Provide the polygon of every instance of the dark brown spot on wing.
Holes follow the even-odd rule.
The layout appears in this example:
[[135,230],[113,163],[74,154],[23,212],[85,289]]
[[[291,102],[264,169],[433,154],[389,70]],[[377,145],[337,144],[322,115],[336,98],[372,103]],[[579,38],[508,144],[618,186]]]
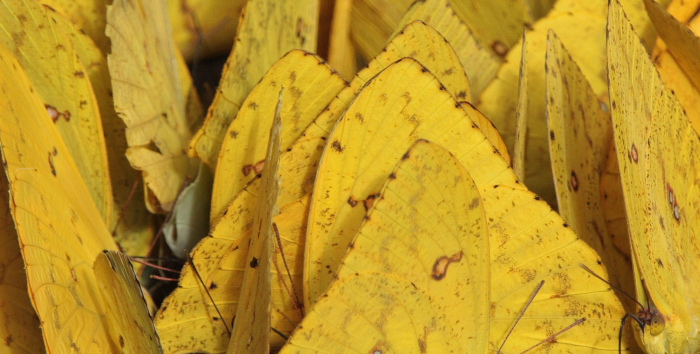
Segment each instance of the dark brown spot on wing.
[[462,251],[461,251],[451,256],[443,256],[437,259],[433,267],[432,273],[431,275],[433,279],[438,280],[442,280],[446,276],[449,265],[454,262],[459,262],[462,257]]

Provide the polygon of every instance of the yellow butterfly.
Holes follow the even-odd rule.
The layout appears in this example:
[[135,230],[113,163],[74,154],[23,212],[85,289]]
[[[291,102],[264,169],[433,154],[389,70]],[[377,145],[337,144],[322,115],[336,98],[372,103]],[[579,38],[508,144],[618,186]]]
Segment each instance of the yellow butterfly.
[[[132,300],[137,292],[141,296],[133,271],[125,282],[107,280],[103,271],[93,269],[92,265],[105,249],[116,251],[117,247],[83,181],[69,151],[39,97],[16,59],[4,47],[0,47],[0,90],[5,93],[0,100],[0,148],[9,186],[10,205],[26,270],[29,294],[41,324],[47,351],[51,353],[91,353],[122,352],[129,348],[152,348],[136,352],[157,353],[159,348],[152,323],[143,302]],[[113,266],[122,269],[126,266]]]
[[660,77],[617,1],[611,1],[608,30],[608,67],[610,83],[610,101],[615,132],[615,141],[623,184],[626,210],[628,215],[638,301],[648,304],[636,317],[639,324],[635,335],[647,353],[697,353],[700,349],[700,303],[696,295],[700,290],[697,271],[700,266],[700,243],[696,237],[699,233],[697,219],[700,214],[698,167],[697,161],[700,157],[700,139],[674,95],[665,89]]

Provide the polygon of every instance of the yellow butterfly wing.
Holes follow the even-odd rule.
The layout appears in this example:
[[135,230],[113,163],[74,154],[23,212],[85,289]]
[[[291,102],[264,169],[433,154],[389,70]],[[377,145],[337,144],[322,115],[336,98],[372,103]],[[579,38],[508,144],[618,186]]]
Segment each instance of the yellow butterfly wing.
[[144,257],[155,233],[150,222],[150,216],[144,204],[138,201],[143,199],[143,192],[141,188],[134,190],[134,185],[140,177],[138,171],[126,172],[132,170],[128,160],[124,154],[128,146],[125,135],[124,124],[116,113],[112,96],[110,76],[106,58],[90,37],[76,28],[67,18],[45,6],[49,17],[53,20],[55,25],[67,38],[71,43],[85,69],[98,103],[103,127],[110,176],[114,198],[115,208],[112,219],[108,224],[112,230],[116,222],[116,229],[113,233],[115,239],[124,252],[133,256],[140,255]]
[[458,160],[442,147],[426,141],[419,141],[401,158],[395,169],[391,172],[374,205],[366,215],[365,220],[352,242],[337,274],[338,278],[313,307],[283,349],[282,353],[324,352],[485,353],[488,335],[489,289],[489,243],[484,212],[476,186]]
[[[279,3],[273,0],[249,0],[242,12],[234,47],[229,57],[219,85],[217,93],[203,125],[190,142],[189,153],[197,156],[211,167],[215,167],[227,128],[239,111],[245,99],[253,88],[273,64],[286,53],[293,49],[301,49],[314,52],[317,43],[318,3],[312,1]],[[270,42],[271,37],[276,39]]]
[[106,55],[110,50],[110,43],[105,33],[106,19],[106,10],[107,2],[103,0],[80,0],[76,1],[66,0],[42,0],[41,3],[52,9],[56,10],[71,21],[75,26],[81,30],[94,41],[98,48]]
[[12,93],[13,100],[0,99],[0,144],[10,189],[11,208],[19,237],[22,254],[25,261],[29,291],[32,297],[32,303],[43,325],[44,341],[49,352],[102,352],[116,344],[110,342],[101,316],[104,312],[102,300],[95,291],[96,281],[91,265],[98,253],[106,249],[116,250],[116,246],[96,208],[71,156],[46,110],[42,101],[30,85],[18,62],[3,48],[0,52],[0,89],[6,93]]
[[356,50],[350,38],[350,32],[352,24],[351,19],[351,14],[352,0],[339,0],[334,2],[328,48],[328,63],[337,70],[340,76],[347,80],[355,76],[358,70]]
[[[523,182],[532,190],[552,205],[556,205],[556,201],[548,151],[547,129],[546,125],[544,55],[546,51],[546,37],[549,30],[554,30],[577,62],[586,64],[581,69],[597,96],[603,96],[607,91],[605,72],[605,32],[607,1],[603,0],[585,1],[558,1],[547,16],[534,23],[527,36],[528,53],[533,53],[527,60],[526,74],[528,79],[527,86],[527,123],[525,167],[525,178]],[[519,44],[512,47],[506,58],[506,62],[498,72],[497,78],[488,85],[476,101],[476,105],[499,129],[507,145],[513,148],[516,131],[515,119],[518,105],[519,76],[522,51]],[[640,2],[627,0],[623,5],[639,16],[634,28],[651,29],[650,24]]]
[[[492,353],[501,347],[503,353],[521,353],[536,345],[535,352],[552,353],[608,353],[617,351],[620,320],[625,312],[614,292],[608,285],[585,271],[579,264],[583,263],[603,277],[607,276],[600,257],[574,233],[567,223],[540,198],[529,191],[504,185],[484,185],[480,190],[488,223],[490,239],[491,302],[489,343]],[[543,286],[532,299],[534,291],[541,282]],[[623,338],[622,343],[625,352],[627,338]],[[525,307],[531,297],[533,303]],[[520,312],[524,316],[517,321]]]
[[637,274],[637,296],[641,298],[645,294],[653,315],[653,322],[642,331],[638,326],[636,332],[642,346],[649,353],[696,353],[700,348],[697,315],[700,305],[695,296],[700,287],[695,275],[700,263],[700,246],[696,239],[698,232],[695,220],[700,211],[696,196],[698,171],[695,163],[700,153],[700,140],[676,98],[664,88],[660,78],[619,4],[612,1],[609,17],[609,52],[610,94],[616,146],[622,179],[634,261]]
[[[650,17],[660,35],[653,53],[654,61],[666,87],[673,91],[686,112],[695,130],[700,131],[700,91],[700,61],[696,56],[700,55],[700,40],[689,27],[693,22],[697,23],[698,18],[688,18],[687,25],[678,20],[657,3],[648,0],[644,2]],[[693,9],[691,1],[681,6],[689,7],[686,11],[697,11],[698,3]],[[685,18],[689,15],[678,14]],[[681,12],[681,8],[673,12]]]
[[307,233],[304,302],[308,307],[327,289],[351,240],[358,228],[365,211],[369,209],[375,200],[384,176],[389,173],[400,157],[382,152],[389,151],[405,151],[417,139],[427,139],[448,147],[461,161],[466,155],[473,156],[472,165],[466,166],[477,184],[489,181],[499,184],[517,185],[515,177],[507,173],[508,167],[500,157],[494,160],[497,167],[487,168],[484,161],[499,153],[488,141],[462,108],[431,73],[413,59],[404,58],[383,71],[367,84],[344,114],[329,137],[320,164],[315,183]]
[[237,308],[229,346],[227,352],[233,354],[244,353],[255,353],[266,354],[270,352],[270,343],[272,284],[272,266],[274,254],[275,242],[273,217],[279,213],[277,202],[280,186],[278,173],[281,144],[281,132],[282,128],[281,111],[283,104],[283,92],[287,89],[283,88],[280,92],[269,135],[267,151],[264,161],[266,165],[261,181],[262,195],[258,197],[253,225],[246,257],[246,265],[243,276],[239,302]]
[[[0,311],[0,321],[3,325],[0,329],[0,338],[6,339],[0,342],[0,351],[10,353],[19,353],[23,352],[38,353],[45,352],[43,341],[39,340],[41,336],[40,323],[36,312],[32,306],[27,287],[27,278],[18,241],[18,237],[10,208],[9,194],[5,192],[9,190],[7,175],[4,171],[0,173],[0,231],[0,267],[2,271],[0,279],[0,304],[3,304]],[[11,96],[4,99],[10,99]]]
[[[604,111],[601,104],[578,67],[554,32],[550,31],[548,35],[547,56],[546,54],[547,111],[549,134],[549,144],[558,203],[559,212],[577,234],[600,255],[610,274],[612,283],[620,287],[629,294],[634,293],[634,279],[630,276],[632,272],[631,259],[616,245],[630,242],[627,234],[609,234],[601,190],[601,178],[608,158],[607,154],[613,138],[612,122],[609,112]],[[635,304],[627,298],[622,298],[629,312],[634,312]],[[616,186],[611,184],[607,191],[617,188],[617,193],[621,193],[622,185],[618,182]]]
[[413,3],[408,9],[396,29],[404,28],[406,24],[418,20],[424,21],[445,37],[455,51],[469,79],[472,96],[477,97],[488,83],[494,78],[501,63],[501,58],[496,55],[489,49],[482,46],[464,21],[455,12],[449,0],[421,0]]
[[162,353],[158,336],[154,326],[139,283],[129,258],[121,252],[111,251],[105,251],[98,254],[93,266],[99,291],[103,298],[105,307],[105,317],[110,321],[109,331],[112,338],[112,343],[116,343],[120,347],[112,348],[113,352],[154,354]]
[[517,109],[515,119],[515,129],[513,147],[513,156],[512,167],[519,180],[525,181],[525,161],[527,133],[528,114],[527,110],[528,104],[528,92],[527,88],[528,82],[527,61],[528,57],[527,32],[523,34],[523,39],[521,43],[521,56],[517,104]]
[[286,102],[282,108],[282,150],[289,148],[302,134],[307,127],[347,85],[329,66],[324,64],[321,58],[302,50],[292,50],[274,64],[246,98],[236,116],[227,129],[216,166],[216,176],[220,176],[214,184],[211,219],[213,223],[244,187],[259,174],[263,167],[266,150],[265,142],[269,140],[269,131],[266,127],[274,117],[275,103],[281,87],[285,87],[283,100]]
[[25,1],[14,0],[5,2],[0,9],[0,25],[4,29],[0,37],[0,43],[13,53],[25,71],[42,100],[49,114],[64,139],[84,181],[89,189],[92,199],[100,211],[102,219],[108,223],[112,223],[113,201],[105,144],[99,109],[85,68],[79,59],[71,44],[51,18],[40,3],[33,1]]
[[[188,115],[185,88],[180,78],[176,51],[172,38],[165,1],[126,1],[115,1],[107,10],[107,34],[110,38],[113,49],[108,59],[114,94],[114,107],[126,125],[126,137],[129,147],[126,152],[127,157],[134,168],[143,171],[147,207],[152,212],[162,212],[171,210],[188,174],[196,175],[196,161],[187,157],[186,149],[195,117]],[[145,44],[133,48],[136,42]]]
[[[386,46],[368,65],[357,74],[350,83],[349,87],[341,91],[338,95],[329,105],[326,111],[322,112],[302,135],[308,138],[313,136],[325,138],[349,105],[367,82],[388,66],[400,59],[406,57],[411,57],[433,72],[444,83],[446,88],[452,95],[467,99],[469,95],[469,82],[464,71],[455,55],[454,51],[441,35],[430,26],[420,22],[416,21],[406,25]],[[443,54],[439,56],[434,54],[433,50]]]
[[[219,315],[190,265],[183,269],[178,288],[164,302],[156,317],[156,324],[166,353],[211,352],[224,352],[229,342],[229,334],[225,331],[236,312],[240,298],[241,284],[246,262],[255,214],[256,201],[263,191],[260,178],[255,178],[233,199],[211,230],[209,237],[204,238],[192,252],[193,261],[216,305],[222,311]],[[308,216],[309,197],[315,172],[315,162],[319,159],[323,144],[323,139],[302,139],[283,151],[280,156],[281,191],[277,201],[281,213],[274,218],[279,234],[279,241],[275,241],[275,247],[282,243],[275,256],[272,284],[272,327],[283,333],[289,334],[301,319],[302,313],[300,306],[305,228],[305,223]],[[271,347],[278,348],[285,340],[276,334],[271,334]],[[196,331],[188,330],[195,327]]]

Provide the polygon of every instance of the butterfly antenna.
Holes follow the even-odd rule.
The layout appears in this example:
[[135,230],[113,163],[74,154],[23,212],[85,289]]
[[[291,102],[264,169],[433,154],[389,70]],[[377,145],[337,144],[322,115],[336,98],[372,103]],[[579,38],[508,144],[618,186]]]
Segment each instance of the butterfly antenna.
[[547,338],[543,340],[537,344],[529,348],[522,352],[520,354],[524,354],[532,350],[545,343],[551,343],[555,340],[557,336],[584,322],[585,322],[586,318],[581,318],[565,328]]
[[[284,280],[282,281],[288,293],[293,299],[295,307],[299,309],[301,317],[304,318],[303,306],[299,298],[297,290],[295,286],[292,278],[290,269],[284,252],[281,237],[277,225],[273,221],[272,225],[273,229],[277,242],[278,247],[280,251],[287,276],[291,285],[291,292],[289,289],[286,282]],[[278,267],[276,260],[276,256],[272,258],[276,268]],[[276,269],[279,275],[281,274],[279,270],[280,269]]]
[[[203,287],[211,302],[218,314],[221,321],[224,325],[227,332],[230,336],[232,332],[229,327],[225,320],[225,319],[220,310],[216,304],[203,279],[197,269],[193,261],[192,257],[188,255],[188,263],[192,268],[194,272],[200,283]],[[235,315],[233,320],[232,318],[232,326],[235,319]]]
[[533,293],[529,299],[526,303],[525,306],[512,326],[506,336],[503,342],[496,353],[501,354],[501,351],[510,335],[511,335],[513,331],[521,319],[523,317],[524,313],[531,304],[537,294],[541,289],[546,281],[542,280],[538,285]]
[[642,308],[646,308],[645,306],[641,304],[638,300],[629,294],[619,287],[611,283],[597,274],[588,267],[582,263],[578,265],[589,273],[607,284],[613,288],[626,296],[631,299],[636,303]]
[[175,270],[170,268],[164,267],[148,261],[144,259],[146,258],[140,257],[129,257],[130,260],[137,263],[150,267],[168,272],[170,272],[180,274],[180,271]]
[[285,334],[278,330],[273,327],[271,327],[271,330],[274,332],[286,341],[288,340],[288,336],[285,335]]

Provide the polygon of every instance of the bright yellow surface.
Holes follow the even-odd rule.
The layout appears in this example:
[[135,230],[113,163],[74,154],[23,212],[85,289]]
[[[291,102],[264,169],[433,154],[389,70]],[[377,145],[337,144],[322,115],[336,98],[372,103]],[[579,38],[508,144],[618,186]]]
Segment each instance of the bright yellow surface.
[[[610,275],[611,282],[630,294],[634,294],[634,282],[631,261],[623,248],[619,249],[617,245],[630,242],[627,233],[609,233],[606,218],[608,210],[604,208],[608,193],[622,194],[622,186],[618,179],[617,184],[608,183],[605,197],[601,192],[603,182],[601,178],[605,170],[608,159],[608,151],[613,138],[612,122],[609,112],[604,111],[601,104],[578,67],[554,32],[549,31],[546,57],[547,111],[549,134],[549,150],[551,154],[559,212],[579,237],[595,250],[601,257]],[[634,312],[636,306],[628,297],[621,297],[628,312]]]
[[[652,20],[659,33],[659,38],[653,51],[653,61],[662,78],[665,87],[674,92],[696,131],[700,133],[700,58],[700,40],[692,30],[691,26],[700,22],[696,15],[700,5],[697,1],[690,1],[670,7],[668,12],[655,2],[645,0],[645,5]],[[685,20],[682,23],[676,18]]]
[[650,307],[657,323],[647,327],[644,331],[634,324],[639,342],[647,353],[697,353],[700,349],[697,314],[700,310],[700,303],[695,295],[700,289],[700,283],[697,279],[697,270],[700,266],[700,244],[698,240],[697,216],[700,212],[698,201],[698,164],[694,162],[700,158],[700,140],[676,98],[664,88],[660,78],[619,4],[613,1],[609,17],[609,52],[610,94],[615,140],[629,223],[638,299],[643,304]]
[[[607,96],[605,24],[606,26],[607,0],[580,1],[576,0],[563,0],[558,2],[547,16],[534,23],[527,36],[528,48],[527,73],[528,80],[527,125],[525,166],[525,184],[554,207],[556,200],[548,150],[548,131],[546,125],[545,90],[545,77],[544,66],[547,33],[551,28],[562,41],[578,64],[597,96],[603,99]],[[506,63],[499,69],[497,77],[476,100],[476,106],[496,125],[507,145],[512,149],[514,143],[520,68],[521,49],[519,44],[511,49],[506,58]],[[651,31],[652,27],[641,2],[637,0],[625,0],[623,5],[634,15],[635,28],[646,33]],[[655,37],[652,32],[643,38],[650,44]]]
[[105,316],[109,321],[109,330],[112,341],[119,344],[119,353],[132,353],[155,354],[162,353],[159,339],[149,313],[139,282],[129,259],[125,254],[115,251],[105,251],[98,254],[93,266],[97,282],[96,286],[104,301],[105,311]]
[[98,286],[92,266],[97,255],[105,249],[116,250],[116,246],[95,205],[90,199],[88,191],[67,148],[42,103],[17,61],[4,48],[0,52],[0,89],[4,98],[0,100],[0,143],[10,189],[10,204],[20,241],[20,247],[25,263],[32,303],[43,325],[44,340],[50,353],[104,353],[117,346],[108,335],[108,326],[103,317],[105,310],[101,298],[95,290]]
[[371,351],[410,353],[485,353],[488,335],[489,291],[489,257],[485,215],[478,191],[471,178],[455,157],[442,147],[426,141],[419,141],[405,154],[399,153],[400,162],[389,177],[344,258],[335,283],[311,310],[281,353],[323,352],[350,353]]
[[508,167],[469,116],[431,73],[427,71],[416,60],[404,58],[383,71],[366,85],[348,108],[328,139],[314,187],[314,196],[309,217],[305,258],[305,304],[310,305],[327,289],[350,241],[358,229],[363,215],[374,199],[373,195],[378,192],[385,177],[391,171],[401,155],[412,143],[421,138],[430,140],[445,146],[461,160],[467,156],[473,156],[468,169],[478,185],[487,182],[517,186],[515,179],[508,171]]
[[[291,49],[301,49],[312,52],[316,49],[319,6],[318,2],[306,1],[249,0],[242,12],[234,46],[228,59],[213,103],[208,112],[204,124],[195,135],[189,145],[189,154],[198,157],[213,168],[217,164],[217,160],[228,126],[238,113],[244,101],[253,88],[273,64]],[[276,38],[272,42],[269,38]]]
[[237,308],[229,346],[227,352],[232,354],[247,353],[269,354],[270,350],[270,343],[272,283],[272,266],[275,249],[276,237],[273,219],[275,215],[279,214],[277,203],[280,187],[278,171],[280,159],[282,122],[281,117],[281,111],[284,103],[283,93],[287,88],[282,88],[279,94],[269,135],[267,151],[264,161],[265,167],[262,172],[261,182],[262,192],[255,203],[256,207],[254,219],[246,257],[246,266],[244,271],[239,301]]
[[[115,205],[111,220],[108,225],[113,233],[115,239],[125,253],[134,256],[145,256],[154,235],[150,217],[143,202],[143,187],[133,191],[136,181],[140,182],[140,173],[132,169],[125,155],[127,147],[124,124],[115,112],[111,88],[111,82],[106,57],[86,34],[80,31],[66,18],[57,12],[47,11],[54,24],[69,40],[86,70],[100,111],[109,168],[109,174],[111,182]],[[114,225],[119,220],[115,231]]]
[[257,176],[263,167],[269,133],[268,127],[274,116],[277,100],[281,87],[285,87],[283,99],[285,103],[282,108],[281,150],[286,150],[301,136],[304,131],[328,105],[342,89],[348,84],[334,72],[332,68],[322,62],[321,58],[313,54],[299,50],[293,50],[276,62],[254,88],[244,102],[236,118],[231,123],[226,132],[216,166],[216,176],[213,193],[211,219],[214,224],[229,204],[247,184]]
[[106,223],[111,224],[114,204],[99,108],[87,73],[71,43],[61,29],[60,25],[54,22],[42,5],[35,1],[9,0],[0,4],[0,43],[13,53],[29,78],[46,108],[44,114],[48,111],[68,148],[88,189],[92,200],[98,208],[102,218]]

